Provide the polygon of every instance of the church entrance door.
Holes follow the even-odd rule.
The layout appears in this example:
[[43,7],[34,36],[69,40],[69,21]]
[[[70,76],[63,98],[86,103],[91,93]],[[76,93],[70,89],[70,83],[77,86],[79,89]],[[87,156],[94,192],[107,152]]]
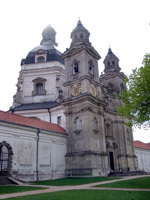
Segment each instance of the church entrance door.
[[8,150],[6,146],[2,146],[0,150],[0,176],[7,176],[8,172],[9,155]]
[[109,152],[110,164],[110,169],[114,171],[114,159],[113,152]]

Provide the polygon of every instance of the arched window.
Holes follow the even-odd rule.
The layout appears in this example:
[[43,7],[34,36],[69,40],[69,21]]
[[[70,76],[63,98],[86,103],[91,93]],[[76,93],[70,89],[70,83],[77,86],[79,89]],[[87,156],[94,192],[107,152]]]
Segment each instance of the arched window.
[[80,38],[83,39],[83,34],[80,34]]
[[34,86],[33,84],[34,91],[33,89],[32,94],[33,96],[38,95],[46,95],[47,90],[46,92],[45,87],[45,85],[46,79],[45,79],[41,77],[37,77],[37,78],[33,80]]
[[89,64],[89,72],[92,76],[93,74],[93,72],[94,70],[92,61],[90,61]]
[[51,40],[55,41],[55,38],[54,34],[51,34]]
[[120,90],[122,95],[124,88],[125,90],[124,85],[122,82],[120,85]]
[[110,66],[110,62],[107,62],[107,66],[109,67]]
[[43,95],[44,93],[43,84],[41,83],[37,83],[36,86],[36,91],[37,95]]
[[45,36],[45,40],[50,40],[50,35],[47,33]]
[[74,74],[78,73],[79,71],[78,63],[76,61],[74,64]]
[[75,120],[75,132],[80,132],[81,130],[81,120],[78,116]]
[[37,63],[38,61],[40,63],[45,61],[45,58],[43,56],[39,56],[37,59]]
[[115,61],[112,61],[112,65],[115,65]]
[[3,175],[7,174],[8,170],[9,155],[8,148],[4,145],[3,145],[0,150],[0,171],[2,174]]
[[113,122],[110,118],[106,118],[105,121],[105,130],[106,136],[110,136],[113,137]]
[[95,131],[99,130],[98,129],[97,123],[98,124],[96,117],[93,119],[93,130]]
[[112,128],[110,124],[106,124],[106,134],[107,136],[111,136],[112,134]]

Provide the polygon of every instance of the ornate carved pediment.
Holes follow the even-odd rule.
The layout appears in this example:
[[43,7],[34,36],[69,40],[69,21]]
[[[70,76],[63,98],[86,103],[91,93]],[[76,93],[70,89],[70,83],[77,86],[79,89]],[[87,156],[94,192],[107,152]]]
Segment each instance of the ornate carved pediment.
[[109,118],[105,118],[104,120],[105,124],[110,126],[115,122],[113,120]]
[[72,115],[74,113],[71,111],[68,111],[64,112],[65,116]]
[[38,55],[47,54],[47,51],[43,50],[44,49],[40,49],[36,51],[35,54]]
[[46,79],[39,77],[38,77],[32,81],[35,83],[42,83],[46,81]]
[[115,142],[106,142],[106,146],[107,148],[111,148],[115,149],[119,147],[118,146]]

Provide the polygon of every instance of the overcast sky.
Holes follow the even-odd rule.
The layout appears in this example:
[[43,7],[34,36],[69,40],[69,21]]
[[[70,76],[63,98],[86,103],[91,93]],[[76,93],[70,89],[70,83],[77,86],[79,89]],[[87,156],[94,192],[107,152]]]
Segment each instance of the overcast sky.
[[[143,57],[146,53],[150,53],[150,0],[72,0],[0,0],[0,55],[1,59],[0,70],[0,88],[1,92],[0,105],[0,110],[7,111],[12,104],[13,100],[13,96],[16,92],[16,87],[17,79],[19,75],[21,58],[26,58],[29,51],[41,43],[43,29],[49,24],[57,31],[56,40],[58,44],[58,50],[64,52],[70,45],[71,40],[70,37],[71,32],[76,25],[80,16],[82,23],[89,31],[91,33],[90,40],[92,44],[102,57],[99,63],[99,71],[102,72],[104,68],[103,61],[108,51],[109,46],[110,46],[114,54],[119,58],[122,71],[128,76],[134,68],[141,66]],[[146,142],[150,142],[150,131],[145,132],[143,130],[134,132],[134,138]]]

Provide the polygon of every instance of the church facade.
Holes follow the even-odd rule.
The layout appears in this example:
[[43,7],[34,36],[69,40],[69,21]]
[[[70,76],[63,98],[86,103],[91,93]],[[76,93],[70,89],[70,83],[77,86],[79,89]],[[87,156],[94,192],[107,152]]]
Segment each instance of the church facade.
[[63,53],[59,52],[56,47],[56,32],[50,25],[45,28],[42,34],[42,40],[39,46],[30,51],[26,58],[21,60],[21,69],[17,84],[17,91],[14,97],[13,105],[10,109],[10,112],[30,118],[39,119],[51,123],[57,124],[66,130],[67,136],[66,153],[63,157],[65,164],[64,176],[104,176],[108,175],[110,171],[133,171],[137,170],[137,161],[134,152],[133,138],[132,129],[124,124],[127,120],[116,114],[116,107],[122,103],[117,98],[116,94],[121,94],[126,87],[124,74],[119,66],[119,60],[110,48],[104,60],[104,64],[105,68],[103,73],[99,77],[98,61],[101,57],[90,42],[90,33],[82,24],[80,19],[71,33],[71,37],[72,41],[69,48]]

